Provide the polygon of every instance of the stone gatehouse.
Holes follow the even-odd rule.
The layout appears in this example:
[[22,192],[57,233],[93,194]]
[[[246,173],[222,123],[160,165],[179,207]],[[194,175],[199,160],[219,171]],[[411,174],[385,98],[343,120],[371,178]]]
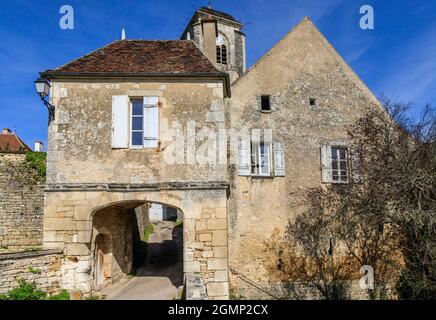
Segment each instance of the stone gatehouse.
[[[349,147],[345,127],[370,108],[380,108],[379,102],[308,18],[304,19],[251,68],[246,70],[244,26],[231,15],[208,8],[201,8],[194,15],[179,40],[160,41],[126,40],[117,41],[58,68],[40,73],[50,84],[50,100],[56,114],[49,126],[44,222],[44,249],[63,250],[65,258],[61,268],[61,287],[86,294],[112,284],[131,272],[135,251],[133,241],[135,209],[153,202],[179,209],[183,217],[183,273],[198,276],[209,299],[228,299],[231,291],[238,295],[255,298],[260,296],[243,281],[247,278],[266,287],[276,279],[268,272],[269,254],[263,244],[273,233],[283,229],[288,221],[304,210],[300,190],[316,186],[348,182],[353,176],[351,160],[347,158]],[[332,166],[333,157],[343,164],[339,170]]]

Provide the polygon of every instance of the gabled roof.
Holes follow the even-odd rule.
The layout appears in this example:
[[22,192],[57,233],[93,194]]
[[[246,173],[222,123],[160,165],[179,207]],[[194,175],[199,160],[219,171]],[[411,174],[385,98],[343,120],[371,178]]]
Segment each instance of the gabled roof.
[[187,40],[120,40],[109,44],[86,55],[53,70],[48,70],[40,73],[42,77],[50,79],[58,78],[87,77],[93,78],[98,77],[110,78],[115,77],[166,77],[184,77],[219,78],[225,80],[225,90],[227,98],[231,95],[229,74],[219,71],[202,52],[193,41]]
[[117,41],[53,70],[49,70],[42,73],[46,76],[64,74],[107,73],[130,74],[197,74],[207,73],[212,74],[216,74],[220,73],[201,51],[192,41],[184,40],[166,40],[158,41],[136,40],[122,40]]
[[15,133],[11,133],[3,134],[5,133],[0,133],[0,153],[24,153],[32,151]]
[[[380,103],[376,97],[325,37],[315,25],[310,18],[306,16],[287,34],[280,40],[238,79],[232,83],[232,89],[233,91],[246,81],[245,86],[251,86],[250,78],[255,73],[258,77],[254,76],[257,82],[268,84],[268,82],[259,80],[259,77],[264,78],[269,80],[269,73],[264,71],[281,73],[284,77],[276,76],[274,82],[278,87],[280,82],[287,84],[296,73],[314,67],[322,67],[326,63],[333,63],[341,67],[348,78],[376,105],[382,108]],[[270,65],[272,60],[276,70],[272,71]],[[309,57],[317,63],[307,63]],[[316,43],[321,47],[315,48]],[[300,55],[297,54],[300,50]]]

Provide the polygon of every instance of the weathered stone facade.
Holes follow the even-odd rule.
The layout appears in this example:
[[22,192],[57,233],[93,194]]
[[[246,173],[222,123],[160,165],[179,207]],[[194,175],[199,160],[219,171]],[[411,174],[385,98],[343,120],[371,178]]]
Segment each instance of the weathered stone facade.
[[0,253],[5,252],[14,252],[29,249],[42,248],[42,233],[44,202],[44,183],[35,178],[36,172],[28,167],[25,162],[25,154],[17,153],[0,153]]
[[[229,224],[229,264],[231,269],[237,270],[255,283],[265,283],[276,280],[269,270],[271,259],[265,245],[274,233],[283,231],[289,221],[305,210],[303,197],[308,188],[322,186],[320,152],[321,146],[332,141],[342,141],[346,144],[347,134],[347,125],[351,124],[369,108],[380,108],[378,101],[316,28],[310,20],[306,18],[298,25],[261,59],[242,77],[232,85],[232,98],[228,103],[232,128],[259,129],[271,129],[273,142],[279,142],[283,144],[285,152],[286,173],[284,177],[276,177],[264,178],[239,176],[237,169],[232,170],[230,199],[228,204]],[[271,112],[261,112],[260,107],[260,95],[267,95],[271,97]],[[231,287],[242,296],[253,297],[253,290],[245,292],[241,289],[236,277],[232,277]],[[316,99],[316,106],[310,106],[310,98]],[[274,285],[270,291],[275,292]]]
[[[45,213],[44,218],[44,246],[48,249],[64,249],[69,259],[63,266],[62,287],[71,291],[78,290],[86,294],[96,289],[95,276],[95,239],[100,234],[107,235],[113,245],[107,252],[111,255],[112,267],[106,274],[110,285],[131,271],[132,253],[126,238],[130,236],[124,230],[130,210],[147,203],[161,203],[180,209],[183,214],[184,236],[184,273],[201,273],[210,298],[224,299],[228,297],[227,251],[227,169],[226,165],[167,164],[174,141],[166,124],[176,121],[181,129],[186,128],[188,121],[195,121],[198,127],[217,128],[224,125],[223,83],[218,81],[196,82],[168,82],[118,81],[98,82],[94,81],[54,81],[52,85],[52,101],[56,107],[56,119],[49,128],[48,166]],[[131,96],[159,96],[160,144],[158,149],[114,150],[111,146],[111,108],[112,96],[124,94]],[[201,139],[193,143],[201,149]]]

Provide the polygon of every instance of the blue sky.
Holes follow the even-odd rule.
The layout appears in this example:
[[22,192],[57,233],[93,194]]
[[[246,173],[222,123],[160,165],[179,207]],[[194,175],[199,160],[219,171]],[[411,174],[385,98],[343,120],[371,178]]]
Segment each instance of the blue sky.
[[[211,5],[218,10],[228,12],[246,24],[248,66],[253,64],[297,23],[305,16],[310,16],[321,31],[375,94],[415,102],[415,107],[412,113],[417,116],[422,105],[428,102],[436,104],[436,0],[374,0],[214,0]],[[14,129],[31,147],[36,139],[47,140],[47,111],[34,91],[33,82],[41,71],[54,68],[119,38],[121,33],[121,28],[125,26],[128,39],[178,39],[195,9],[208,4],[206,0],[38,0],[10,0],[0,2],[0,126]],[[365,4],[373,5],[375,13],[375,30],[361,30],[359,26],[359,8]],[[59,28],[60,8],[64,4],[72,5],[75,11],[75,30],[63,30]]]

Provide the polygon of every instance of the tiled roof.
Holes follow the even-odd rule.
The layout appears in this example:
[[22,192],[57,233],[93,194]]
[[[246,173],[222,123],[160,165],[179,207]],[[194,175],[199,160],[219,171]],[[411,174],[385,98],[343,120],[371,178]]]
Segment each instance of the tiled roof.
[[0,133],[0,153],[24,153],[32,151],[16,134],[12,133],[8,134],[4,134]]
[[54,70],[50,70],[42,73],[45,76],[60,74],[89,73],[98,74],[96,73],[136,74],[145,74],[149,75],[156,74],[188,74],[192,75],[199,74],[221,74],[192,41],[184,40],[161,40],[157,41],[135,40],[120,40],[112,43],[89,54],[73,61]]
[[202,7],[197,11],[200,12],[201,12],[222,18],[228,20],[239,23],[232,15],[216,10],[206,7]]

